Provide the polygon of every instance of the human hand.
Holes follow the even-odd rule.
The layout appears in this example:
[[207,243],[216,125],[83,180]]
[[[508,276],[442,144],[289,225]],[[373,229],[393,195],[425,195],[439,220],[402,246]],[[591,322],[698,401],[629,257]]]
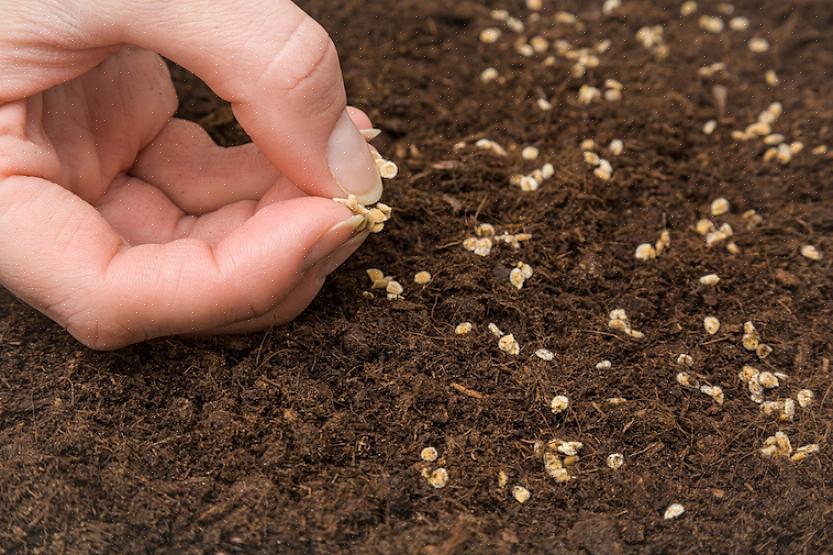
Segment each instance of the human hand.
[[[349,210],[331,199],[353,193],[366,205],[380,199],[381,180],[359,128],[371,127],[365,114],[348,108],[336,51],[325,31],[289,0],[193,0],[177,2],[162,0],[0,0],[0,217],[0,284],[63,326],[82,343],[95,349],[112,349],[150,338],[174,334],[250,332],[293,319],[313,300],[325,278],[365,240]],[[178,102],[166,67],[157,52],[199,75],[219,96],[231,102],[235,115],[255,143],[229,149],[218,148],[198,125],[172,117]]]

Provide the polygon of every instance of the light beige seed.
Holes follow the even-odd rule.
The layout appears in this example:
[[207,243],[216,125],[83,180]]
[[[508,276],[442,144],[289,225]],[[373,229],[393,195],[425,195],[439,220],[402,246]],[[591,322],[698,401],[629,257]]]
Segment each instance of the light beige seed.
[[654,259],[657,257],[657,253],[655,247],[648,243],[643,243],[638,246],[636,250],[634,255],[637,260],[645,261]]
[[588,105],[597,100],[601,99],[601,92],[598,88],[584,84],[580,88],[578,94],[578,102],[584,105]]
[[812,390],[806,389],[802,389],[797,393],[796,398],[798,402],[800,407],[805,408],[811,405],[814,399],[814,394]]
[[710,206],[710,212],[713,217],[721,216],[729,212],[731,207],[729,202],[726,198],[720,197],[713,200]]
[[664,519],[669,520],[677,518],[684,513],[685,509],[684,506],[678,503],[673,503],[667,507],[664,513]]
[[414,282],[419,285],[423,285],[428,284],[432,280],[432,276],[429,272],[425,271],[421,271],[414,275]]
[[558,414],[562,412],[568,408],[569,404],[569,399],[563,395],[559,395],[554,397],[551,401],[550,406],[551,410],[554,414]]
[[777,134],[771,134],[766,136],[763,140],[764,144],[772,146],[773,145],[778,145],[784,141],[784,136],[781,134],[775,133]]
[[607,89],[604,93],[604,97],[607,102],[617,102],[621,101],[622,97],[622,92],[617,89]]
[[550,111],[554,108],[551,102],[544,98],[539,98],[536,102],[538,108],[542,111]]
[[717,127],[717,121],[715,120],[708,120],[704,125],[702,130],[704,134],[709,135],[713,134]]
[[509,16],[505,22],[507,27],[512,31],[516,33],[523,33],[525,26],[524,24],[519,18]]
[[539,358],[545,361],[550,361],[554,360],[554,354],[548,349],[541,348],[536,350],[534,354]]
[[608,456],[606,462],[607,466],[613,470],[617,470],[623,466],[624,462],[624,456],[620,453],[613,453]]
[[515,268],[511,270],[509,277],[510,282],[516,289],[521,290],[525,282],[525,279],[522,272],[519,268]]
[[735,17],[730,20],[729,25],[732,30],[741,32],[746,31],[749,27],[750,23],[748,18],[739,16],[740,17]]
[[678,384],[684,387],[691,388],[697,387],[695,383],[693,383],[691,379],[689,374],[685,372],[679,372],[676,376],[676,380]]
[[755,352],[759,359],[763,360],[767,358],[771,354],[773,350],[769,345],[763,343],[759,343],[755,350]]
[[750,51],[754,53],[763,53],[769,50],[769,43],[766,39],[758,37],[750,39],[748,46]]
[[714,16],[702,15],[698,20],[699,27],[710,33],[717,34],[721,33],[724,29],[724,21],[720,17]]
[[766,389],[770,389],[778,387],[780,385],[778,379],[772,373],[768,371],[758,373],[757,379],[759,384]]
[[537,159],[539,155],[539,149],[533,146],[528,146],[523,149],[521,154],[523,159],[531,161]]
[[812,154],[816,155],[817,156],[821,156],[827,154],[829,148],[825,145],[818,145],[812,150]]
[[726,250],[731,254],[738,254],[740,253],[740,249],[736,243],[734,242],[728,242],[726,246]]
[[800,254],[804,257],[811,260],[816,261],[821,260],[822,256],[819,250],[813,245],[806,244],[800,247]]
[[381,177],[385,179],[391,179],[395,178],[398,174],[398,169],[397,165],[393,162],[385,159],[382,163],[377,166]]
[[438,468],[431,472],[427,479],[428,483],[433,487],[437,489],[443,488],[447,485],[449,478],[447,470],[444,468]]
[[716,402],[720,405],[722,405],[724,400],[724,394],[722,388],[718,386],[704,385],[700,387],[700,392],[709,396]]
[[493,323],[489,323],[488,325],[488,329],[495,337],[499,338],[503,336],[504,335],[502,331]]
[[401,298],[402,294],[404,290],[403,286],[399,282],[392,280],[387,283],[386,290],[388,299],[392,300]]
[[709,286],[716,285],[721,280],[717,274],[707,274],[699,278],[699,282],[703,285]]
[[420,453],[420,457],[423,461],[428,462],[433,462],[437,460],[438,456],[438,452],[436,448],[430,446],[422,449]]
[[580,146],[582,151],[592,151],[597,149],[597,146],[594,140],[590,139],[586,139],[584,140],[583,140]]
[[705,331],[710,335],[714,335],[718,333],[720,329],[720,322],[717,318],[712,316],[709,316],[704,319],[703,324]]
[[542,166],[541,171],[542,178],[546,180],[552,178],[555,174],[555,170],[553,164],[547,163]]
[[609,150],[614,156],[618,156],[622,154],[624,147],[623,141],[619,140],[620,139],[616,139],[611,142],[609,146]]
[[526,488],[522,486],[514,486],[512,489],[512,494],[514,498],[518,503],[523,504],[529,500],[531,496],[531,492]]
[[780,80],[776,72],[770,69],[765,72],[765,80],[766,84],[772,87],[776,87],[780,84]]
[[455,334],[460,335],[466,335],[470,333],[473,329],[473,324],[470,322],[462,322],[455,327]]
[[595,152],[589,151],[585,151],[583,154],[585,162],[590,165],[594,166],[598,166],[600,162],[600,158]]
[[627,402],[627,399],[626,399],[622,397],[613,397],[606,399],[607,403],[613,406],[617,406],[623,404]]
[[494,28],[487,28],[480,32],[480,41],[486,44],[490,44],[494,43],[498,41],[501,35],[501,30]]
[[520,351],[520,347],[518,343],[512,334],[508,334],[501,337],[498,342],[498,345],[501,351],[513,356],[517,356]]
[[702,219],[697,222],[695,228],[697,233],[703,236],[707,235],[715,230],[715,224],[710,220],[706,219]]
[[498,478],[498,488],[503,489],[508,485],[509,477],[507,473],[503,470],[499,470],[497,478]]
[[784,421],[792,421],[794,417],[795,413],[795,402],[791,399],[784,399],[782,411],[779,416],[779,420]]
[[366,272],[371,282],[374,283],[381,280],[385,277],[383,272],[379,269],[375,268],[368,268]]
[[802,152],[804,148],[804,144],[800,141],[796,141],[789,144],[789,148],[792,155],[796,155]]
[[564,455],[570,456],[574,456],[583,448],[583,444],[581,442],[573,441],[567,442],[560,442],[557,448],[558,452]]
[[698,8],[697,2],[692,0],[688,0],[682,4],[680,10],[680,14],[685,17],[689,16],[697,12]]
[[607,360],[603,360],[596,364],[595,368],[598,370],[603,371],[608,370],[612,368],[612,364],[611,361]]
[[549,49],[550,45],[549,41],[545,38],[541,36],[534,36],[530,41],[530,45],[535,53],[545,53]]
[[677,364],[683,366],[688,367],[692,367],[694,363],[693,358],[688,354],[682,353],[677,358]]
[[490,67],[481,72],[480,78],[483,83],[489,83],[496,80],[499,76],[497,69]]

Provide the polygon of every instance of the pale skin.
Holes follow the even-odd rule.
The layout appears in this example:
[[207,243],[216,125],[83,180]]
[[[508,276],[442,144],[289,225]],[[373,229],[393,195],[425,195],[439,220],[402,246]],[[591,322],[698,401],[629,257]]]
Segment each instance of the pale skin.
[[[247,333],[291,320],[308,306],[330,273],[353,253],[367,236],[354,230],[349,210],[331,199],[354,194],[367,205],[379,199],[382,189],[375,165],[358,130],[371,127],[366,114],[348,107],[336,50],[325,31],[289,0],[142,0],[0,0],[0,195],[0,283],[91,348],[109,350],[151,338],[171,335]],[[197,74],[221,97],[231,102],[237,119],[253,139],[253,144],[223,150],[199,126],[172,117],[178,103],[162,54]]]

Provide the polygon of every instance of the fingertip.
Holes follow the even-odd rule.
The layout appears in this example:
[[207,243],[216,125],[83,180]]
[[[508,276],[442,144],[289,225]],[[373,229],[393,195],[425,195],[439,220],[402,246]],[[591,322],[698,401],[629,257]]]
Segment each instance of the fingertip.
[[347,111],[351,119],[358,129],[363,130],[372,128],[373,126],[372,122],[368,115],[362,110],[358,108],[351,106],[347,106]]

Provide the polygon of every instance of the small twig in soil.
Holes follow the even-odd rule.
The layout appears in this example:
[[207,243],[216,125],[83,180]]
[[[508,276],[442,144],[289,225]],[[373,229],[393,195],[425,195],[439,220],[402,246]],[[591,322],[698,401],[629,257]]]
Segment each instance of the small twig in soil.
[[452,383],[451,387],[458,392],[466,396],[478,399],[483,399],[487,398],[487,395],[475,390],[469,388],[458,383]]

